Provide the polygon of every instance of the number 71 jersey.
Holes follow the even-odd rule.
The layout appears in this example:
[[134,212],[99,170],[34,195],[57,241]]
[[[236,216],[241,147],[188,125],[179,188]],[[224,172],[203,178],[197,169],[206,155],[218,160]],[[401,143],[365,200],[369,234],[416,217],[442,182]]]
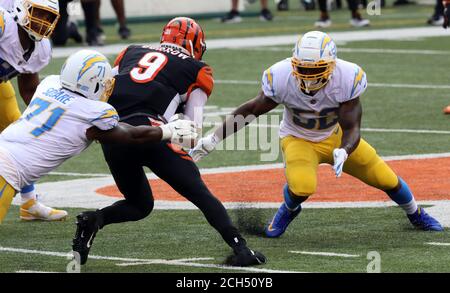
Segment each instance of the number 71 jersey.
[[86,138],[86,130],[94,126],[104,130],[113,129],[118,123],[119,118],[115,109],[110,105],[104,102],[90,100],[73,92],[61,88],[59,76],[54,75],[46,78],[39,85],[29,105],[22,115],[20,119],[9,126],[0,135],[0,152],[6,153],[13,162],[18,172],[18,178],[8,178],[8,174],[0,164],[0,175],[16,188],[20,188],[37,180],[42,176],[53,170],[66,160],[80,153],[92,143]]
[[292,136],[302,138],[309,141],[318,142],[328,138],[336,128],[338,123],[338,109],[340,104],[358,97],[366,90],[367,86],[366,74],[358,65],[339,59],[336,60],[336,66],[328,83],[312,96],[305,94],[300,90],[297,79],[292,74],[292,70],[291,59],[289,58],[275,64],[265,71],[262,78],[262,89],[265,95],[275,101],[276,103],[284,105],[283,119],[280,125],[280,137]]

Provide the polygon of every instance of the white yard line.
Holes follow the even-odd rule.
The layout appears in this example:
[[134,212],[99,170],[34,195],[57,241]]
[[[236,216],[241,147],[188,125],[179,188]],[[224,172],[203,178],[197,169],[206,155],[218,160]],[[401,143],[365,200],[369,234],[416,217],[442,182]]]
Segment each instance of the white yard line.
[[425,244],[436,246],[450,246],[450,243],[433,242],[428,242]]
[[[338,53],[342,52],[355,53],[361,53],[384,54],[399,54],[406,55],[404,54],[421,55],[450,55],[450,51],[438,50],[426,50],[404,49],[392,49],[370,48],[354,48],[338,47]],[[244,48],[245,50],[258,51],[286,52],[292,52],[292,48],[288,47],[267,47],[263,48]],[[238,49],[242,51],[242,48]]]
[[50,175],[65,176],[72,176],[77,177],[81,176],[94,177],[102,177],[109,176],[112,174],[106,173],[86,173],[68,172],[50,172],[49,176]]
[[55,272],[47,271],[43,271],[27,270],[19,270],[15,272],[18,273],[62,273],[60,272]]
[[[307,273],[307,272],[279,270],[266,269],[253,267],[236,267],[221,265],[210,264],[192,263],[178,262],[174,261],[170,261],[162,264],[180,266],[194,267],[209,268],[223,269],[224,270],[241,271],[261,273]],[[159,264],[161,263],[149,262],[138,262],[136,263],[119,263],[115,265],[120,266],[135,266],[146,265]]]
[[310,255],[323,256],[342,257],[347,258],[351,258],[360,257],[360,255],[348,254],[339,253],[327,252],[322,252],[304,251],[289,251],[290,253],[297,254]]
[[[413,28],[384,29],[378,30],[364,30],[340,32],[331,32],[330,36],[337,42],[365,41],[374,40],[398,40],[414,38],[427,37],[448,36],[448,32],[440,27],[417,27]],[[294,45],[298,38],[297,34],[291,35],[278,35],[255,37],[234,38],[214,39],[208,40],[207,45],[209,49],[240,48],[285,45]],[[99,47],[90,47],[90,49],[96,50],[108,55],[114,55],[118,53],[128,45],[126,44],[115,44]],[[69,47],[65,48],[53,48],[53,58],[64,58],[85,47]],[[158,43],[152,43],[154,46]]]
[[[117,264],[119,266],[140,265],[157,264],[162,265],[183,266],[192,267],[215,268],[226,270],[235,270],[251,272],[268,273],[298,273],[300,272],[281,270],[275,270],[250,267],[234,267],[221,265],[209,264],[195,263],[192,261],[208,260],[212,260],[215,258],[187,258],[171,260],[161,259],[146,259],[128,258],[104,256],[89,255],[89,259],[117,261],[126,262]],[[65,253],[49,251],[45,251],[28,249],[5,247],[0,247],[0,252],[7,252],[29,254],[45,255],[46,256],[63,257],[69,260],[71,259],[71,253]]]
[[[399,88],[422,89],[450,89],[450,84],[448,85],[444,85],[422,84],[402,84],[380,83],[373,83],[369,82],[368,87],[394,88]],[[241,80],[215,80],[215,83],[220,84],[243,85],[259,85],[261,81]]]

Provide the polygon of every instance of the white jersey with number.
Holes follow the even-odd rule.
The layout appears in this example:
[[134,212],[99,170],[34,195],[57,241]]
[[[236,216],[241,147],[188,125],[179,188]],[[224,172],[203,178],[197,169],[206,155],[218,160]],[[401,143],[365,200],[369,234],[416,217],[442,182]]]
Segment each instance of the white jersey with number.
[[18,26],[8,11],[4,8],[0,6],[0,82],[9,80],[19,74],[37,73],[50,63],[52,51],[50,41],[45,38],[38,42],[35,42],[35,47],[31,54],[26,54],[20,42],[18,31]]
[[66,160],[80,153],[92,143],[86,138],[86,130],[94,125],[102,130],[108,130],[117,126],[119,117],[115,109],[110,105],[104,102],[90,100],[72,92],[61,88],[59,76],[53,75],[44,79],[38,87],[28,107],[19,120],[7,127],[0,135],[0,153],[7,156],[13,162],[16,172],[12,172],[10,164],[5,164],[10,167],[4,167],[0,161],[0,175],[17,190],[36,181],[60,165]]
[[275,64],[265,71],[262,78],[262,89],[265,95],[275,101],[276,103],[284,105],[283,119],[280,125],[280,137],[292,136],[315,142],[321,141],[329,137],[336,128],[338,120],[337,114],[339,104],[359,97],[365,90],[367,86],[366,74],[358,65],[339,59],[336,60],[336,66],[329,82],[314,95],[310,96],[302,92],[299,88],[298,82],[292,74],[292,70],[291,59],[289,58]]
[[11,11],[13,9],[14,5],[14,0],[0,0],[0,7],[4,8],[6,10]]

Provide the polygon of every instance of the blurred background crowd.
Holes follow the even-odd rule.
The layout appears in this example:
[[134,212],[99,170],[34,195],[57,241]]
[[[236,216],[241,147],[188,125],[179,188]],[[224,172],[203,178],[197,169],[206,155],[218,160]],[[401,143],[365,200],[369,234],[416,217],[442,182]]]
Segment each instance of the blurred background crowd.
[[[115,13],[117,26],[117,33],[120,38],[124,40],[128,39],[132,33],[127,25],[126,10],[126,6],[134,4],[132,0],[110,0],[59,0],[61,17],[52,39],[55,46],[63,46],[67,43],[68,39],[72,39],[77,43],[84,43],[90,46],[101,46],[105,44],[106,38],[102,26],[100,11],[101,5],[111,5]],[[259,1],[260,9],[259,17],[261,21],[272,21],[276,14],[269,9],[269,1],[275,1],[277,11],[299,10],[312,11],[317,10],[318,17],[314,24],[316,28],[326,28],[332,26],[332,20],[331,15],[333,10],[345,9],[349,9],[349,22],[352,27],[365,27],[370,25],[370,21],[362,17],[361,10],[366,8],[372,0],[262,0],[230,0],[230,10],[219,19],[223,23],[238,23],[243,21],[240,8]],[[444,20],[443,15],[444,8],[441,0],[427,0],[430,1],[435,1],[434,9],[430,12],[430,17],[425,22],[430,25],[441,26]],[[69,3],[77,3],[82,7],[83,21],[77,21],[72,18],[69,12]],[[416,5],[415,0],[396,0],[390,3],[394,6],[411,5]],[[385,0],[373,0],[380,8],[386,7]],[[80,32],[79,23],[84,26],[84,32]]]

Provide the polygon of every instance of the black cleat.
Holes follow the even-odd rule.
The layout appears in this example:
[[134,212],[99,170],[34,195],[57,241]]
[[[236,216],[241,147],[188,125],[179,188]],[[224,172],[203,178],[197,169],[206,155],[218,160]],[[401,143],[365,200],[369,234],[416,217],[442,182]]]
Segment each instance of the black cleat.
[[131,32],[129,28],[125,26],[119,28],[118,33],[121,38],[121,39],[125,40],[129,38],[131,34]]
[[[87,262],[89,252],[94,239],[100,227],[99,222],[99,214],[95,211],[88,211],[82,213],[77,216],[77,223],[76,221],[77,228],[73,242],[72,248],[74,253],[78,253],[79,257],[79,261],[82,266]],[[78,260],[76,256],[74,258]]]
[[280,11],[288,11],[289,9],[288,0],[280,0],[277,5],[277,10]]
[[247,247],[241,247],[239,248],[235,248],[234,251],[234,255],[229,256],[225,262],[225,264],[233,266],[245,267],[248,266],[264,264],[266,263],[266,257],[261,253],[257,251],[252,250]]

